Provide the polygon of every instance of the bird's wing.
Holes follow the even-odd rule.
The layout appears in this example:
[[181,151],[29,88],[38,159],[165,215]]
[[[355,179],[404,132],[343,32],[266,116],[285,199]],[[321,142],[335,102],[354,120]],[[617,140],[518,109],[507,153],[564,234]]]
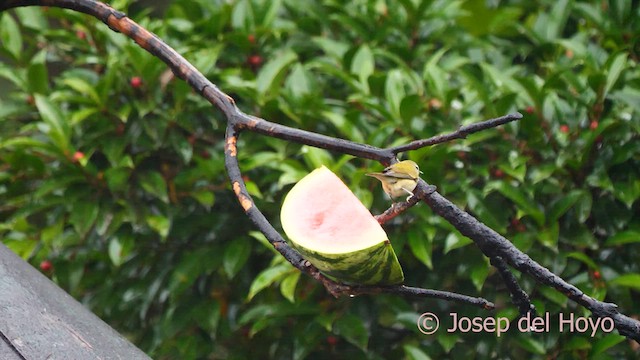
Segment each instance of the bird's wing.
[[396,178],[407,179],[411,179],[416,180],[408,174],[404,173],[400,173],[393,171],[391,168],[387,167],[389,168],[385,168],[382,173],[384,176]]

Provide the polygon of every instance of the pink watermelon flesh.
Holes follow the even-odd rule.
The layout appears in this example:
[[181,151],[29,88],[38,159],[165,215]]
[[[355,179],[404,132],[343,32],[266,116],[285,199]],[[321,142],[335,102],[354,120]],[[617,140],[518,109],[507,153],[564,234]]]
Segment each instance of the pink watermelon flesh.
[[281,218],[283,227],[288,236],[299,245],[320,252],[328,254],[338,254],[365,249],[384,241],[388,241],[386,233],[367,209],[343,182],[332,172],[324,166],[315,170],[297,183],[287,196],[283,205]]

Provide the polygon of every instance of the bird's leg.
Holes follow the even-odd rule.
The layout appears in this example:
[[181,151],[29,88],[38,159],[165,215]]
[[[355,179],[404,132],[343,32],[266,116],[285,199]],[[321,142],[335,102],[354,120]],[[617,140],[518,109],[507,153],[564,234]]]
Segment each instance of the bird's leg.
[[406,198],[405,202],[406,200],[407,202],[414,196],[413,192],[403,187],[402,186],[402,190],[403,190],[409,194],[410,195]]

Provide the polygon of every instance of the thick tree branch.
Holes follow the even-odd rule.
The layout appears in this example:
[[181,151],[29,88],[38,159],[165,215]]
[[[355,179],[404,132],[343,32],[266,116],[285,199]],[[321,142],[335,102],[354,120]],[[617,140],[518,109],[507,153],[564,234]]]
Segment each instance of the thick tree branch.
[[558,276],[536,262],[518,249],[508,240],[467,213],[457,207],[437,192],[429,191],[430,187],[422,179],[413,193],[431,207],[434,212],[444,218],[458,229],[462,235],[467,236],[475,242],[484,254],[492,258],[498,256],[518,270],[531,276],[539,282],[557,290],[572,300],[590,310],[597,317],[611,317],[614,321],[616,327],[621,334],[640,342],[640,322],[619,313],[615,304],[601,302],[585,294],[575,286],[568,283]]

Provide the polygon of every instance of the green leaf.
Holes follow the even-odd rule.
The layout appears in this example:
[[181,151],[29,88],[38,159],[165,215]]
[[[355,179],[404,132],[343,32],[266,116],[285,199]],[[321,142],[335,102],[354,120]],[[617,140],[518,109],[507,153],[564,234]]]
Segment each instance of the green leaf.
[[539,341],[531,337],[524,336],[522,337],[518,337],[516,341],[517,341],[520,346],[527,351],[534,354],[541,355],[545,355],[547,352],[544,345]]
[[301,273],[302,272],[297,271],[284,278],[281,283],[280,288],[281,294],[288,300],[292,303],[295,303],[295,290],[297,286]]
[[105,179],[109,188],[113,192],[117,192],[125,190],[131,173],[130,169],[118,167],[110,167],[104,172]]
[[268,268],[264,270],[259,274],[255,278],[252,283],[247,297],[247,301],[251,301],[254,296],[266,288],[270,286],[275,282],[280,280],[292,273],[292,272],[297,271],[293,266],[288,263],[282,263],[272,267]]
[[557,304],[562,307],[564,307],[568,301],[566,296],[563,294],[553,289],[546,287],[540,287],[539,290],[543,295],[546,298]]
[[573,252],[566,254],[566,257],[575,259],[581,261],[592,269],[597,269],[599,268],[597,264],[589,257],[585,254],[580,252]]
[[333,331],[338,335],[344,338],[349,342],[358,347],[365,352],[367,349],[369,335],[362,318],[351,314],[346,314],[335,321],[333,325]]
[[538,234],[538,238],[539,242],[548,247],[552,249],[556,249],[558,243],[559,233],[560,232],[559,227],[559,223],[556,221],[544,227]]
[[631,273],[629,274],[625,274],[618,277],[612,280],[611,283],[621,286],[628,287],[636,290],[636,291],[640,290],[640,274],[635,273]]
[[460,338],[460,335],[455,333],[450,333],[442,331],[437,332],[437,340],[438,342],[442,347],[446,353],[450,353]]
[[415,257],[423,263],[428,269],[433,269],[432,258],[432,243],[431,239],[425,236],[423,232],[415,230],[412,227],[407,234],[408,242],[410,248]]
[[26,91],[28,87],[25,78],[24,73],[18,72],[7,64],[0,62],[0,77],[4,78],[8,80],[19,89]]
[[543,226],[545,222],[545,215],[538,207],[536,203],[531,199],[520,189],[512,186],[504,182],[492,182],[485,187],[485,193],[491,192],[494,189],[507,198],[513,201],[525,214],[529,215],[541,226]]
[[94,201],[78,201],[73,203],[71,213],[69,218],[69,222],[73,225],[77,233],[83,238],[89,230],[93,225],[98,215],[99,211],[99,204]]
[[89,83],[83,79],[79,77],[69,77],[71,78],[66,78],[61,82],[66,85],[80,94],[84,96],[88,96],[95,104],[99,107],[103,106],[101,100],[93,85]]
[[55,145],[62,151],[69,151],[69,144],[70,130],[69,125],[55,105],[49,101],[49,99],[39,94],[35,94],[35,102],[39,112],[43,120],[48,126],[45,132],[49,135]]
[[447,74],[442,68],[438,66],[438,63],[441,59],[448,49],[441,49],[431,55],[429,59],[425,64],[422,74],[423,74],[423,78],[427,83],[432,91],[434,96],[439,99],[445,99],[445,94],[448,88],[447,79]]
[[627,231],[622,231],[607,239],[604,245],[607,247],[618,246],[626,244],[635,243],[640,243],[640,231],[629,230]]
[[197,200],[198,202],[206,208],[209,209],[212,207],[215,202],[215,196],[213,192],[211,190],[207,189],[203,189],[199,190],[191,191],[190,196]]
[[313,37],[312,41],[319,47],[328,55],[332,57],[337,60],[341,60],[346,52],[348,51],[349,45],[343,42],[336,41],[335,39],[330,39],[326,37]]
[[489,264],[482,262],[483,263],[474,264],[471,268],[470,277],[477,291],[481,290],[490,271],[490,267]]
[[274,21],[280,10],[282,4],[282,0],[274,0],[268,2],[268,6],[267,10],[264,14],[262,23],[261,24],[263,28],[268,28],[272,26]]
[[304,97],[314,93],[314,91],[317,87],[313,78],[309,72],[305,68],[302,64],[296,63],[293,67],[291,72],[287,78],[285,82],[285,86],[291,94],[295,99],[303,99]]
[[370,48],[365,44],[363,44],[354,55],[352,60],[350,69],[351,73],[358,75],[358,76],[362,89],[365,94],[369,94],[369,89],[368,80],[369,76],[373,74],[375,66],[374,57],[372,52]]
[[273,97],[277,94],[279,86],[278,80],[284,73],[288,65],[297,60],[297,54],[289,50],[275,56],[276,57],[266,63],[260,70],[256,79],[256,89],[263,104],[269,92]]
[[194,283],[198,277],[212,271],[217,268],[222,254],[216,248],[210,249],[201,249],[183,252],[178,262],[171,270],[171,276],[168,283],[168,287],[171,297],[175,299]]
[[612,60],[607,70],[606,83],[604,91],[603,96],[606,96],[611,90],[619,78],[623,70],[626,66],[627,54],[626,52],[621,52]]
[[85,108],[77,111],[71,114],[70,122],[72,126],[75,126],[82,122],[88,118],[94,115],[100,111],[98,108]]
[[123,263],[127,255],[124,250],[126,248],[130,248],[130,246],[125,246],[124,241],[117,237],[113,237],[109,242],[108,250],[108,254],[110,259],[115,266],[118,267]]
[[487,200],[475,191],[473,190],[467,192],[467,205],[473,215],[483,223],[499,233],[504,233],[506,230],[505,221],[498,218],[497,210],[488,206]]
[[45,15],[46,13],[37,7],[23,7],[19,8],[15,8],[14,10],[21,22],[23,27],[35,30],[39,32],[43,32],[49,28],[49,24],[48,20]]
[[63,231],[65,226],[65,222],[59,221],[47,227],[42,230],[40,240],[45,244],[50,247],[54,248],[55,240],[60,239],[63,235]]
[[161,236],[162,240],[166,240],[167,236],[168,236],[171,224],[170,220],[167,217],[159,215],[150,215],[146,217],[146,221],[150,228],[152,229]]
[[590,341],[582,337],[573,337],[568,340],[568,342],[563,346],[563,350],[567,351],[582,350],[587,350],[591,349],[592,345]]
[[250,31],[254,30],[255,24],[255,17],[251,2],[247,0],[241,0],[233,8],[231,19],[231,24],[234,29],[244,29]]
[[164,179],[160,173],[155,171],[148,171],[150,172],[143,173],[140,177],[140,184],[145,191],[164,202],[167,203],[169,202],[167,190],[167,186]]
[[605,351],[626,340],[624,336],[617,334],[607,334],[603,338],[596,340],[590,352],[590,356],[595,356],[604,353]]
[[402,347],[405,355],[405,358],[411,360],[431,360],[431,357],[421,350],[419,347],[408,344],[404,344]]
[[258,198],[263,198],[263,196],[259,188],[255,182],[250,180],[245,182],[245,185],[249,194],[253,197]]
[[251,243],[247,237],[241,237],[233,240],[227,245],[224,251],[223,266],[226,273],[229,279],[234,278],[237,273],[243,268],[249,258],[251,251]]
[[445,245],[443,253],[446,254],[453,250],[473,243],[472,240],[456,232],[450,232],[445,241]]
[[309,165],[310,168],[314,169],[322,166],[323,165],[331,168],[331,165],[334,161],[330,153],[326,150],[305,145],[301,147],[300,152]]
[[22,52],[22,37],[20,29],[10,13],[5,12],[5,13],[0,14],[0,38],[2,45],[15,59],[19,59]]
[[46,182],[41,185],[33,194],[34,198],[41,198],[48,194],[57,190],[66,188],[75,183],[81,183],[86,182],[86,178],[78,173],[70,173],[58,177],[54,179],[50,179]]
[[592,205],[593,202],[591,193],[584,191],[575,204],[574,207],[577,214],[577,218],[580,223],[584,223],[591,215]]
[[29,91],[33,93],[45,94],[49,93],[49,78],[48,71],[46,65],[46,51],[43,50],[38,53],[31,61],[27,70],[27,76],[29,88]]
[[633,205],[640,197],[640,179],[630,179],[629,181],[623,182],[618,182],[614,183],[614,193],[615,197],[624,203],[628,209],[631,209]]
[[385,98],[389,105],[391,111],[394,115],[396,119],[400,121],[401,117],[400,106],[403,99],[405,98],[406,94],[405,86],[406,82],[404,73],[398,69],[393,69],[387,73],[387,76],[385,84]]
[[399,109],[399,113],[402,119],[405,124],[411,124],[411,121],[415,118],[420,116],[423,111],[425,106],[423,100],[420,96],[416,94],[412,94],[404,97],[401,101]]
[[547,221],[556,221],[570,209],[580,198],[580,197],[584,196],[585,192],[581,190],[573,190],[567,195],[562,197],[558,200],[553,203],[550,209],[547,213]]
[[214,300],[206,299],[203,301],[196,307],[193,310],[194,319],[201,328],[205,330],[210,334],[215,334],[218,328],[221,316],[221,306],[219,302]]

